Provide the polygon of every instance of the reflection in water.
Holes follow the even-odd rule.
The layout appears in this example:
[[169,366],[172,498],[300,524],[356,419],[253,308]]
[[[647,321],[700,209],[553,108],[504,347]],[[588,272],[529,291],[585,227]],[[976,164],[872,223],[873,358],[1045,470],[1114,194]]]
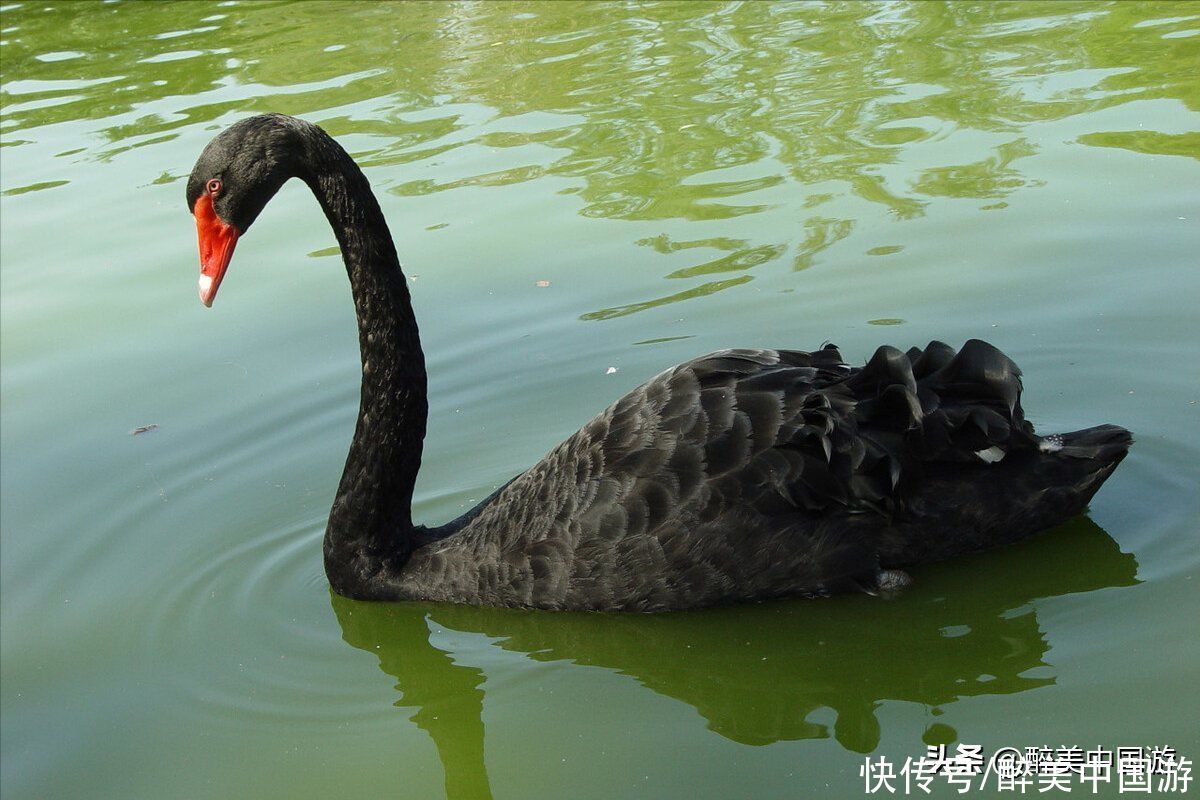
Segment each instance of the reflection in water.
[[1152,155],[1174,155],[1200,160],[1200,132],[1177,134],[1168,134],[1151,131],[1116,131],[1088,134],[1080,137],[1078,141],[1091,146],[1117,148]]
[[351,601],[330,592],[345,641],[378,656],[382,670],[398,679],[396,687],[402,695],[396,706],[418,709],[410,718],[434,740],[444,770],[447,798],[491,797],[484,758],[484,727],[482,717],[484,673],[478,668],[456,664],[451,655],[433,646],[429,640],[430,630],[426,622],[427,606],[417,604],[389,607]]
[[[6,65],[25,80],[5,83],[6,134],[77,119],[109,120],[95,148],[55,154],[64,161],[110,160],[125,151],[173,139],[185,127],[265,110],[306,116],[354,145],[354,155],[366,169],[393,167],[379,186],[403,197],[556,178],[586,217],[656,224],[702,222],[707,229],[733,219],[744,241],[698,249],[692,263],[663,270],[665,279],[687,282],[581,315],[584,320],[607,320],[740,286],[755,278],[747,271],[769,262],[805,270],[846,236],[872,205],[897,221],[923,217],[935,202],[963,202],[981,210],[1005,208],[1007,196],[1042,183],[1022,173],[1022,160],[1039,153],[1037,126],[1130,102],[1171,101],[1196,109],[1188,18],[1145,4],[1120,3],[1082,8],[1050,3],[769,4],[677,3],[618,5],[567,2],[550,4],[244,4],[235,15],[210,4],[12,6],[6,15]],[[1200,158],[1196,135],[1140,130],[1083,133],[1078,144]],[[12,193],[52,188],[52,181],[13,189]],[[274,35],[270,50],[259,46],[267,30]],[[809,210],[824,203],[838,207],[819,214]],[[78,80],[84,64],[94,80]]]
[[751,276],[742,276],[726,280],[707,282],[696,287],[684,291],[647,301],[603,309],[581,315],[582,320],[600,320],[623,316],[686,299],[710,295],[727,288],[745,283],[751,280]]
[[[606,668],[631,677],[648,689],[694,706],[715,733],[748,746],[780,741],[829,738],[828,726],[808,719],[821,708],[836,713],[832,736],[845,749],[866,754],[878,746],[882,732],[875,711],[887,700],[927,705],[934,716],[960,698],[1015,693],[1055,683],[1053,667],[1044,660],[1049,645],[1037,619],[1034,600],[1136,583],[1136,561],[1085,516],[1049,534],[1017,546],[917,572],[917,584],[897,600],[848,595],[824,601],[802,600],[653,616],[532,612],[430,604],[372,604],[331,597],[345,641],[378,657],[383,671],[397,678],[398,706],[418,708],[413,720],[433,738],[443,764],[449,797],[490,796],[484,759],[483,670],[460,663],[430,643],[430,624],[498,639],[497,646],[537,661],[561,661]],[[923,731],[926,742],[954,740],[954,729],[935,722]]]

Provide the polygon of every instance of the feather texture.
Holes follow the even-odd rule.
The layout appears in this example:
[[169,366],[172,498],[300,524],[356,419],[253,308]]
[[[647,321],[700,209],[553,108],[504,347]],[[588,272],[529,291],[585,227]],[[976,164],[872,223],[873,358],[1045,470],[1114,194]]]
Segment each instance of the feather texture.
[[[1020,406],[1020,370],[993,346],[972,339],[957,353],[940,341],[906,353],[882,346],[863,368],[850,368],[832,344],[818,351],[725,350],[668,369],[617,401],[473,512],[470,521],[415,552],[398,577],[403,596],[471,603],[560,609],[667,610],[798,594],[816,595],[872,585],[882,568],[977,549],[995,538],[1017,538],[1030,532],[1014,522],[1005,530],[963,530],[926,491],[949,468],[980,492],[980,483],[1005,476],[976,453],[991,447],[1040,462],[1039,441]],[[913,558],[906,551],[904,537],[919,544]],[[996,486],[996,497],[1018,501]]]

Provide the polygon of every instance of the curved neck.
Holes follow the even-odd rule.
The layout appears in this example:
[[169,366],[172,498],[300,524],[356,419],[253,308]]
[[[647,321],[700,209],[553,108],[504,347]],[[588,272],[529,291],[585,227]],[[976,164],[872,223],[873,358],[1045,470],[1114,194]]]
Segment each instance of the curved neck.
[[370,595],[370,587],[406,561],[414,544],[410,502],[420,464],[427,412],[425,365],[409,292],[387,224],[365,176],[345,151],[320,129],[309,141],[300,177],[311,187],[335,232],[349,276],[358,321],[362,371],[360,409],[355,432],[326,530],[324,546],[326,571],[335,591],[350,596]]

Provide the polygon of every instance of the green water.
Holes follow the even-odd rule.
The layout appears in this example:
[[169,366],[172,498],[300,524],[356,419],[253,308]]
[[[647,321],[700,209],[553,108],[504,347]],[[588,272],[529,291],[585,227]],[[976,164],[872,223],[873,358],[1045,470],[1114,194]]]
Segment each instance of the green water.
[[[877,4],[72,4],[41,1],[0,7],[0,245],[2,550],[0,768],[4,798],[456,797],[862,797],[862,754],[902,761],[931,743],[1086,747],[1166,744],[1199,759],[1200,325],[1200,3]],[[431,421],[415,516],[447,520],[531,463],[612,400],[669,364],[728,345],[814,348],[831,339],[859,363],[878,345],[988,337],[1025,368],[1027,411],[1045,431],[1114,421],[1135,431],[1138,444],[1083,518],[1014,548],[916,570],[914,588],[893,601],[851,596],[654,617],[528,613],[430,605],[373,606],[329,596],[318,543],[356,417],[359,371],[352,304],[330,230],[303,184],[289,183],[242,242],[212,311],[197,302],[195,233],[182,180],[215,130],[263,110],[297,114],[324,126],[357,157],[378,193],[411,280],[431,375]]]

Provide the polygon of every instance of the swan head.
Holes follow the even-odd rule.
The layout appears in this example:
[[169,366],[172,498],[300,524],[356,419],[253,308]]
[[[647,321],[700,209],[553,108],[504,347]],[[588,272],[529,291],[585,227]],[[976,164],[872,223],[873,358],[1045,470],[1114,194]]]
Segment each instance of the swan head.
[[238,238],[246,232],[270,199],[289,178],[297,174],[297,157],[304,152],[306,122],[282,115],[266,114],[239,121],[216,136],[202,152],[187,182],[186,196],[188,207],[196,220],[200,258],[199,296],[205,306],[210,306],[228,267]]

